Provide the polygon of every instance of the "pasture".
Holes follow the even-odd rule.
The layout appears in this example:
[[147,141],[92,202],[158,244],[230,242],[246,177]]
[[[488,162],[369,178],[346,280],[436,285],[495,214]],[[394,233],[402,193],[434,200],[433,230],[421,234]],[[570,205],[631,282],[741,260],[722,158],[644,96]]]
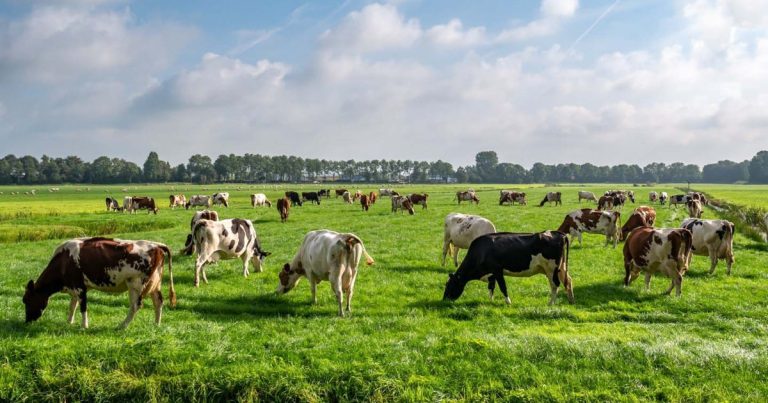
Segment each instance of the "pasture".
[[[89,294],[90,329],[65,323],[69,296],[55,294],[41,320],[25,325],[22,295],[26,282],[37,277],[62,239],[82,235],[154,240],[168,244],[175,253],[183,247],[193,210],[167,208],[171,185],[129,187],[128,194],[155,196],[161,211],[156,215],[105,212],[104,197],[111,194],[122,202],[121,186],[64,186],[55,194],[38,185],[36,197],[23,195],[26,188],[2,187],[0,198],[0,400],[125,400],[148,401],[187,400],[393,401],[564,400],[591,401],[642,400],[700,401],[719,400],[765,401],[768,397],[768,285],[766,246],[736,234],[734,274],[726,276],[723,261],[711,277],[707,258],[695,256],[684,280],[682,298],[663,296],[670,279],[654,276],[650,292],[643,291],[642,278],[624,290],[622,248],[604,247],[604,236],[584,234],[584,245],[571,244],[569,269],[574,283],[575,305],[569,305],[562,291],[555,306],[548,306],[549,287],[544,276],[506,279],[513,305],[507,306],[500,295],[489,302],[485,282],[469,282],[463,296],[452,304],[441,301],[447,274],[455,270],[451,263],[440,266],[444,217],[451,212],[478,214],[492,220],[500,231],[531,232],[557,228],[568,211],[588,205],[577,203],[577,190],[632,189],[626,185],[565,186],[554,188],[475,185],[481,204],[451,201],[461,185],[394,186],[399,192],[424,191],[429,194],[429,209],[416,206],[414,216],[390,213],[389,198],[380,198],[368,213],[333,196],[320,204],[292,208],[288,222],[282,224],[275,208],[251,208],[248,194],[264,191],[273,202],[286,190],[318,190],[321,186],[208,185],[203,187],[180,184],[173,193],[200,194],[230,191],[231,208],[215,207],[221,218],[251,218],[265,250],[271,252],[264,272],[242,277],[239,261],[223,261],[208,268],[209,284],[193,289],[194,258],[174,254],[173,261],[178,307],[165,307],[162,326],[155,326],[149,300],[126,331],[115,330],[128,311],[128,295]],[[318,305],[310,305],[310,291],[305,279],[290,294],[275,296],[280,267],[294,256],[306,231],[323,228],[360,235],[376,263],[359,271],[351,318],[337,318],[335,300],[327,281],[318,285]],[[685,209],[656,206],[658,227],[677,227],[687,215]],[[498,189],[520,189],[528,193],[528,206],[498,206]],[[638,201],[623,208],[622,223],[635,206],[647,203],[647,190],[681,193],[671,184],[652,188],[635,188]],[[563,192],[563,205],[538,207],[538,202],[549,189]],[[368,192],[381,186],[343,186]],[[715,218],[715,212],[707,208],[703,218]],[[162,294],[168,291],[167,266]]]

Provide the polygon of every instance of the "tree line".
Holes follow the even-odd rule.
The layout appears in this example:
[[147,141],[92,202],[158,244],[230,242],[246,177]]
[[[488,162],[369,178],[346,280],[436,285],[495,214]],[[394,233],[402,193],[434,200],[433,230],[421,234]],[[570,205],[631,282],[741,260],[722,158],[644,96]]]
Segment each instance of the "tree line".
[[44,155],[39,159],[29,155],[18,158],[10,153],[0,160],[0,184],[117,183],[147,183],[180,182],[208,183],[215,182],[249,182],[253,183],[278,182],[327,181],[441,183],[451,182],[468,183],[633,183],[684,182],[729,183],[739,182],[768,183],[768,151],[760,151],[752,159],[739,162],[725,160],[703,166],[678,162],[668,164],[655,162],[641,167],[635,164],[622,164],[611,166],[598,166],[590,163],[580,164],[571,163],[553,164],[535,163],[529,170],[518,164],[499,161],[495,151],[483,151],[476,154],[475,164],[453,168],[452,164],[440,160],[436,161],[391,160],[341,161],[284,156],[269,156],[257,154],[219,155],[214,161],[208,156],[197,154],[190,157],[187,163],[174,166],[160,159],[157,153],[152,150],[142,166],[124,159],[101,156],[89,163],[76,156],[54,158]]

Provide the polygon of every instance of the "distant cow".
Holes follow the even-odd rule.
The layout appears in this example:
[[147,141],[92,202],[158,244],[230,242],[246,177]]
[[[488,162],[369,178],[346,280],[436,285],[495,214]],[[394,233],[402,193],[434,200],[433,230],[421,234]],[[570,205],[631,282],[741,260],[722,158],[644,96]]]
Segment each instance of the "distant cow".
[[335,190],[336,196],[337,199],[339,196],[343,196],[344,193],[349,191],[346,189],[337,189]]
[[130,211],[132,213],[138,210],[142,209],[146,209],[148,213],[154,213],[156,216],[158,209],[153,198],[144,196],[131,196]]
[[461,296],[467,283],[472,280],[487,280],[491,299],[497,282],[507,304],[511,304],[504,276],[529,277],[540,273],[545,275],[549,281],[551,292],[549,304],[555,304],[558,290],[561,283],[565,287],[569,302],[574,303],[571,279],[568,270],[569,241],[565,234],[553,230],[540,233],[524,234],[502,232],[482,235],[472,242],[464,259],[456,272],[450,275],[444,291],[443,300],[455,300]]
[[501,190],[500,193],[499,205],[502,205],[507,202],[511,203],[513,206],[516,202],[522,205],[527,204],[526,197],[526,193],[522,192],[511,191],[505,190]]
[[542,207],[546,202],[554,203],[556,204],[554,205],[562,205],[561,198],[561,192],[548,192],[538,207]]
[[653,191],[649,192],[649,202],[653,203],[657,201],[658,199],[658,194],[656,191]]
[[169,198],[170,203],[169,207],[173,209],[178,206],[179,207],[183,207],[186,205],[187,201],[186,202],[186,198],[183,194],[181,195],[170,195]]
[[191,207],[196,207],[201,206],[207,208],[211,208],[211,197],[206,195],[192,195],[189,199],[185,207],[187,210]]
[[302,192],[302,200],[311,202],[320,205],[320,198],[317,192]]
[[[356,277],[358,272],[360,257],[365,256],[367,266],[375,262],[367,252],[361,239],[356,235],[349,233],[339,233],[327,230],[310,231],[305,237],[299,250],[291,262],[285,264],[279,275],[279,283],[276,291],[278,295],[286,293],[293,289],[302,277],[306,277],[309,282],[313,304],[317,304],[316,291],[317,284],[323,280],[329,280],[338,305],[338,315],[342,317],[351,312],[351,300],[353,296]],[[346,293],[346,306],[344,310],[344,297]]]
[[412,194],[407,196],[413,205],[422,205],[422,209],[427,209],[427,200],[429,195],[426,193],[422,193],[424,194]]
[[276,206],[280,216],[281,220],[281,222],[286,222],[288,218],[289,214],[290,206],[291,205],[290,201],[291,200],[286,197],[287,198],[278,199],[277,202],[277,206]]
[[353,195],[353,201],[357,201],[363,194],[360,190],[357,190]]
[[581,246],[582,240],[582,233],[604,234],[606,237],[606,245],[613,243],[614,249],[618,243],[619,235],[619,231],[620,213],[613,211],[603,211],[588,209],[581,209],[572,211],[566,215],[563,222],[560,226],[557,231],[570,235],[571,239],[577,238]]
[[122,210],[120,207],[118,202],[115,198],[111,197],[106,197],[105,202],[107,211],[118,211]]
[[496,229],[493,223],[489,219],[474,215],[468,215],[457,213],[452,213],[446,216],[444,226],[444,238],[442,254],[442,265],[445,266],[446,256],[450,253],[454,261],[455,266],[458,267],[458,257],[459,249],[468,249],[473,240],[479,236],[490,233],[495,233]]
[[479,199],[474,191],[458,191],[457,193],[456,191],[455,201],[456,199],[459,205],[460,205],[462,200],[463,201],[468,201],[471,205],[473,201],[474,202],[479,205]]
[[213,210],[203,210],[195,213],[192,218],[190,222],[190,232],[187,236],[184,249],[182,251],[182,255],[191,255],[194,251],[194,244],[192,232],[196,223],[203,219],[214,221],[218,221],[219,217],[217,212]]
[[587,200],[597,202],[599,201],[597,199],[593,192],[585,191],[579,191],[578,194],[578,199],[579,203],[583,200]]
[[300,198],[298,193],[294,191],[287,191],[286,190],[285,195],[290,201],[292,207],[296,205],[302,206],[302,202]]
[[692,254],[698,255],[709,256],[711,264],[709,273],[714,274],[719,259],[725,259],[727,266],[727,274],[730,275],[732,266],[734,262],[733,245],[733,238],[735,230],[735,226],[732,222],[725,220],[704,220],[693,218],[688,218],[682,222],[681,227],[691,231],[693,241]]
[[377,194],[375,191],[371,191],[369,195],[369,200],[371,205],[375,204],[375,203],[377,199]]
[[270,207],[272,206],[271,202],[267,199],[266,195],[262,193],[256,193],[258,194],[253,194],[250,196],[251,202],[252,207],[261,206],[265,206]]
[[638,206],[632,213],[620,231],[620,240],[624,241],[632,230],[639,227],[653,227],[656,217],[655,209],[648,206]]
[[221,260],[240,258],[243,263],[243,274],[246,278],[250,273],[248,267],[250,260],[253,264],[257,272],[262,272],[264,259],[271,254],[262,249],[253,225],[250,220],[236,218],[219,221],[214,221],[202,219],[195,224],[192,233],[197,256],[195,265],[194,286],[198,287],[201,273],[204,282],[208,284],[205,268],[206,264]]
[[408,211],[410,215],[414,215],[414,211],[412,202],[407,197],[403,196],[391,196],[391,210],[393,214],[399,210],[402,212],[406,210]]
[[614,199],[612,196],[605,196],[605,195],[600,197],[598,201],[597,210],[609,210],[613,209],[613,205]]
[[617,209],[622,209],[625,204],[628,197],[629,196],[627,196],[623,194],[617,194],[613,196],[613,207],[614,209],[619,208]]
[[653,273],[660,272],[673,280],[665,294],[670,294],[672,290],[676,288],[676,295],[680,297],[683,276],[687,270],[692,246],[692,233],[686,229],[655,229],[647,227],[639,227],[630,233],[623,248],[625,273],[624,283],[625,287],[629,286],[638,276],[641,270],[645,272],[645,280],[646,290],[650,290],[650,283]]
[[680,195],[674,195],[669,197],[669,206],[685,205],[689,199],[690,198],[686,195],[678,194]]
[[702,207],[702,203],[698,200],[688,200],[686,204],[688,209],[689,215],[689,217],[694,218],[701,218],[703,211]]
[[659,198],[660,205],[662,205],[663,206],[667,201],[669,197],[667,193],[668,192],[661,192]]
[[218,192],[220,193],[216,193],[211,197],[212,205],[223,205],[228,208],[229,198],[229,193],[227,192]]
[[370,206],[370,201],[367,195],[362,195],[360,199],[360,203],[363,211],[368,211]]
[[322,189],[318,191],[318,196],[320,197],[325,196],[326,198],[330,198],[331,189]]
[[383,189],[379,189],[379,194],[381,197],[388,196],[390,197],[395,193],[393,189],[389,189],[381,188]]
[[346,191],[342,194],[342,198],[344,202],[349,204],[353,204],[353,200],[352,197],[348,191]]
[[173,281],[171,251],[166,245],[144,240],[134,241],[103,238],[75,238],[60,244],[56,249],[51,260],[36,281],[29,280],[23,298],[26,314],[26,323],[40,319],[48,303],[50,296],[58,292],[65,292],[71,295],[68,317],[68,322],[73,323],[76,309],[79,303],[82,317],[82,328],[88,328],[87,303],[87,292],[93,289],[110,293],[121,293],[128,290],[130,298],[129,313],[120,326],[124,328],[128,326],[141,306],[143,297],[149,295],[152,299],[155,310],[155,323],[160,325],[163,301],[161,294],[161,286],[164,262],[167,256],[168,262],[170,289],[168,297],[173,308],[176,304],[176,298]]

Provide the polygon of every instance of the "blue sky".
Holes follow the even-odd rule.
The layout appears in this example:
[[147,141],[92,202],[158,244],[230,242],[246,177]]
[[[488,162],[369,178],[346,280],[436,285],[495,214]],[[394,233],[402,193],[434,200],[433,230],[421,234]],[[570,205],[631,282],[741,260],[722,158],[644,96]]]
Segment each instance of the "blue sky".
[[477,151],[496,150],[501,160],[523,164],[571,162],[605,164],[685,161],[701,164],[724,159],[744,160],[768,144],[768,0],[623,0],[461,1],[457,0],[221,2],[184,1],[72,0],[35,1],[10,0],[0,3],[0,139],[5,153],[61,156],[75,154],[90,160],[104,154],[142,162],[151,149],[175,164],[194,154],[263,153],[334,159],[443,159],[458,165],[470,164]]

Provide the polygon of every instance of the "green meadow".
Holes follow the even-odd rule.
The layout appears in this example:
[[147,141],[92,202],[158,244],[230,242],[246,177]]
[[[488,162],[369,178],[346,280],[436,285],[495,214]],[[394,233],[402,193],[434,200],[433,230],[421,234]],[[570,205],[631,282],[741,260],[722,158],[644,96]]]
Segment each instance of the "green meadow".
[[[768,256],[766,245],[737,234],[734,243],[736,262],[731,276],[726,276],[724,261],[708,276],[708,258],[695,256],[683,282],[682,298],[662,295],[671,280],[654,276],[649,293],[644,291],[641,279],[625,290],[622,248],[604,247],[604,236],[584,234],[584,245],[571,244],[569,269],[574,282],[575,304],[569,305],[562,291],[555,306],[548,306],[549,287],[545,276],[506,279],[513,305],[507,307],[500,295],[489,301],[485,282],[470,282],[461,298],[452,303],[441,301],[444,285],[453,265],[440,266],[444,217],[451,212],[477,214],[492,220],[500,231],[529,232],[556,229],[569,211],[589,205],[577,203],[577,190],[602,191],[619,188],[635,190],[638,200],[622,210],[623,221],[635,206],[648,203],[648,190],[681,193],[675,185],[633,188],[629,185],[543,186],[472,185],[481,200],[479,206],[452,201],[456,190],[466,190],[467,185],[428,185],[394,186],[400,193],[428,192],[429,209],[416,208],[416,215],[390,213],[389,198],[381,198],[367,213],[332,196],[320,204],[292,208],[288,222],[281,223],[276,208],[251,208],[248,195],[262,191],[274,202],[285,190],[318,190],[321,185],[178,185],[62,186],[53,194],[44,186],[0,187],[0,393],[1,401],[189,401],[193,400],[308,401],[768,401]],[[168,194],[211,194],[217,191],[230,191],[231,208],[215,207],[221,217],[252,219],[264,249],[272,253],[263,272],[243,278],[239,261],[223,261],[208,268],[209,284],[193,288],[194,257],[172,256],[178,307],[164,307],[163,323],[156,327],[149,299],[126,331],[115,330],[128,312],[128,294],[89,293],[90,329],[80,329],[78,311],[74,325],[66,324],[69,295],[55,294],[40,321],[25,324],[22,299],[25,283],[41,274],[58,243],[75,236],[102,236],[160,241],[177,251],[183,247],[193,210],[168,209]],[[294,256],[306,231],[324,228],[358,234],[377,263],[359,271],[350,318],[336,318],[335,299],[328,283],[318,285],[318,305],[312,305],[306,280],[285,296],[274,296],[280,267]],[[113,195],[121,202],[124,194],[155,196],[161,209],[157,215],[105,212],[104,196]],[[693,187],[737,204],[765,204],[768,187],[706,185]],[[656,206],[658,227],[678,226],[688,213],[683,209]],[[528,206],[498,206],[498,195],[501,188],[528,192]],[[562,191],[564,205],[537,207],[545,192]],[[344,185],[351,190],[377,191],[377,185]],[[716,212],[707,207],[703,218],[717,218]],[[168,296],[167,265],[162,294]],[[36,188],[36,196],[23,194]]]

